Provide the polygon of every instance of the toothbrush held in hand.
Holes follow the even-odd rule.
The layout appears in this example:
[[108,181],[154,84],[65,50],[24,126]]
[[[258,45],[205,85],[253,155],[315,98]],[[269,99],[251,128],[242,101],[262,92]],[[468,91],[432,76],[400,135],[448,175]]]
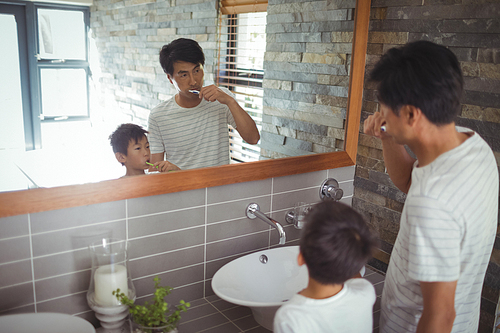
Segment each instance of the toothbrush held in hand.
[[154,164],[147,162],[145,163],[151,166],[154,166],[158,169],[158,166],[156,166]]
[[200,91],[196,90],[188,90],[189,92],[194,94],[199,95]]

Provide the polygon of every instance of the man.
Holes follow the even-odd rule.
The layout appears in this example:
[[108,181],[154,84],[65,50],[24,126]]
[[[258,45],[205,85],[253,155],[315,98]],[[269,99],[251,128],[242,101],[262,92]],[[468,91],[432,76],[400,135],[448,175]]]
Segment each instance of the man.
[[[456,127],[454,121],[460,110],[460,99],[463,89],[463,78],[457,57],[446,48],[427,41],[418,41],[387,52],[375,66],[370,78],[378,84],[378,98],[381,110],[365,120],[364,132],[382,139],[384,159],[389,176],[395,185],[408,195],[401,217],[400,229],[391,256],[382,297],[380,332],[478,332],[481,291],[497,228],[499,179],[497,165],[491,149],[479,135],[468,129]],[[407,152],[405,144],[416,154],[416,161]]]
[[169,100],[161,103],[151,111],[148,122],[149,139],[152,155],[151,159],[152,163],[163,161],[166,155],[167,160],[182,169],[189,169],[229,164],[229,152],[228,123],[236,128],[240,135],[247,143],[256,144],[260,138],[255,122],[239,105],[228,90],[224,88],[219,88],[214,85],[203,87],[204,73],[203,67],[205,59],[202,49],[195,40],[180,38],[164,46],[160,52],[160,63],[169,80],[177,90],[177,94]]

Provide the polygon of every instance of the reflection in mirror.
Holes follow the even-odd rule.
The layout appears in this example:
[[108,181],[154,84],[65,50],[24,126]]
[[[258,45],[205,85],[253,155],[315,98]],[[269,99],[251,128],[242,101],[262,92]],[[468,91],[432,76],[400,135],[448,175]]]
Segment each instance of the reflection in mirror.
[[[90,15],[91,38],[88,39],[90,54],[88,58],[89,116],[85,117],[76,109],[54,113],[49,118],[33,120],[35,144],[44,149],[19,153],[7,148],[3,140],[0,148],[2,168],[7,165],[13,176],[3,174],[0,179],[0,190],[16,190],[40,186],[45,187],[92,182],[121,177],[125,172],[115,159],[107,137],[121,123],[132,122],[146,127],[149,111],[159,103],[172,97],[176,92],[159,66],[158,53],[161,46],[179,37],[195,38],[202,47],[206,57],[205,84],[221,82],[217,76],[221,69],[217,62],[220,30],[216,0],[207,0],[202,3],[185,8],[181,3],[165,9],[156,3],[134,6],[132,10],[119,3],[113,5],[101,0],[95,0]],[[353,25],[354,1],[304,1],[291,4],[275,4],[271,1],[267,8],[265,28],[266,46],[262,64],[263,79],[256,92],[234,89],[240,97],[240,103],[257,121],[261,135],[258,154],[239,153],[241,161],[271,159],[343,150],[344,144],[346,111]],[[74,69],[87,68],[75,60],[65,60],[48,56],[49,49],[43,49],[43,53],[35,66],[52,68],[56,65]],[[238,79],[245,75],[248,82],[259,74],[245,71],[247,64],[240,68]],[[11,179],[21,179],[20,184],[10,185]],[[50,30],[45,28],[34,35],[42,35]],[[256,112],[255,105],[260,103],[262,111]],[[237,23],[232,29],[243,32]],[[44,16],[44,26],[51,16]],[[65,32],[53,32],[54,37]],[[253,159],[246,159],[245,155],[253,155]],[[229,87],[235,81],[227,80]]]

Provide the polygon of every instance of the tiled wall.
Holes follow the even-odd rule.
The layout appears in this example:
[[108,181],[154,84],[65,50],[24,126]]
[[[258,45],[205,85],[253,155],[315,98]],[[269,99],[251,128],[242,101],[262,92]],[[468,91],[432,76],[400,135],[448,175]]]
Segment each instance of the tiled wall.
[[58,312],[78,315],[97,324],[94,314],[87,305],[86,294],[89,285],[91,262],[87,245],[103,237],[112,237],[130,240],[130,269],[139,300],[153,292],[153,276],[160,275],[163,283],[175,288],[170,300],[174,304],[178,299],[192,300],[212,295],[211,278],[222,265],[246,253],[275,246],[278,241],[277,233],[262,221],[246,219],[245,211],[248,203],[257,202],[263,211],[284,225],[287,236],[287,245],[297,244],[299,233],[294,227],[283,222],[285,214],[296,202],[303,201],[311,203],[319,201],[319,187],[326,178],[332,177],[338,180],[344,192],[343,202],[350,204],[353,192],[354,166],[297,175],[127,200],[4,218],[0,219],[0,314],[27,312]]

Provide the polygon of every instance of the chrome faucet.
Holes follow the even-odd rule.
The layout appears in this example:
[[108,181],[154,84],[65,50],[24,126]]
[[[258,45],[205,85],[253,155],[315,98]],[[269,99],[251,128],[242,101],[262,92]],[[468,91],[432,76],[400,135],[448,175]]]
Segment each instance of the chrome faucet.
[[278,222],[262,213],[258,204],[256,203],[252,203],[247,206],[246,213],[247,218],[253,219],[257,218],[257,217],[276,229],[278,231],[279,235],[279,244],[281,245],[285,244],[286,240],[286,235],[284,230],[282,226]]

